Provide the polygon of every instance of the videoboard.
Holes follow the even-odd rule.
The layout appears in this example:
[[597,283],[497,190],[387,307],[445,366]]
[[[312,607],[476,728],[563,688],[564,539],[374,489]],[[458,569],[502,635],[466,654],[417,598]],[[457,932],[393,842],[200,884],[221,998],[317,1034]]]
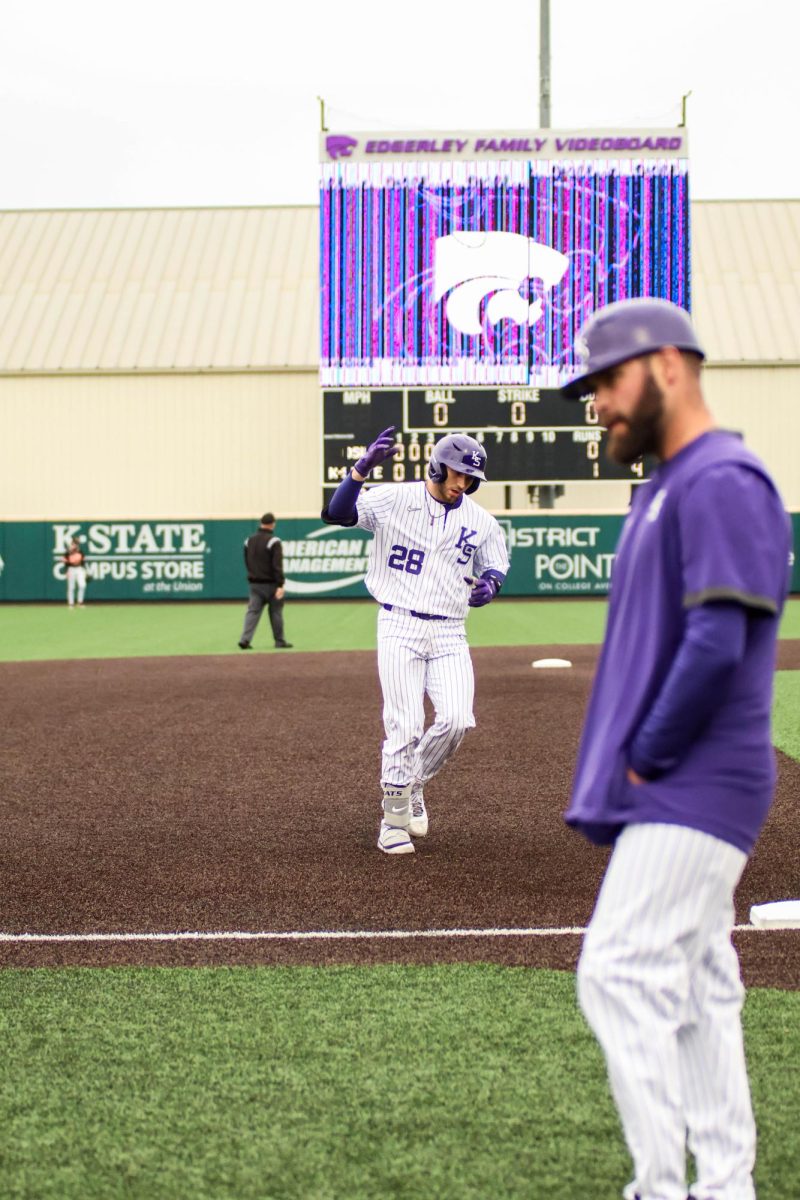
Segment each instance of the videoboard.
[[511,386],[499,388],[462,388],[332,389],[323,391],[323,488],[333,488],[340,482],[379,432],[393,425],[404,451],[394,460],[377,469],[370,476],[374,482],[402,482],[422,479],[435,442],[450,432],[468,432],[487,448],[487,477],[494,483],[564,483],[574,481],[641,481],[647,476],[642,461],[624,467],[607,459],[604,435],[591,399],[584,403],[567,402],[558,390]]
[[640,296],[660,297],[690,308],[689,189],[686,129],[656,131],[585,131],[585,135],[546,130],[494,137],[487,134],[419,135],[325,134],[321,144],[320,213],[320,384],[325,388],[532,386],[555,390],[576,370],[575,338],[589,315],[615,300]]

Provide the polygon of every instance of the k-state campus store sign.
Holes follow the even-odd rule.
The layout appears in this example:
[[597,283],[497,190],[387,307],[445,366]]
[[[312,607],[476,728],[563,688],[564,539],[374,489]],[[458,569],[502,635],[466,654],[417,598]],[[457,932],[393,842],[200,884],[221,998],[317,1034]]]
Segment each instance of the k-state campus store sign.
[[[248,595],[242,544],[257,526],[255,522],[231,520],[177,520],[123,521],[98,519],[86,521],[0,522],[0,601],[64,601],[66,592],[63,556],[72,536],[77,537],[87,559],[88,601],[244,599]],[[537,514],[498,518],[507,540],[513,564],[502,594],[516,596],[562,596],[604,595],[608,590],[616,543],[624,516]],[[294,599],[367,597],[364,585],[370,536],[360,530],[329,526],[315,519],[285,519],[275,527],[283,542],[287,595]],[[800,592],[800,563],[796,554],[791,591]],[[795,545],[800,544],[800,514],[793,514]]]

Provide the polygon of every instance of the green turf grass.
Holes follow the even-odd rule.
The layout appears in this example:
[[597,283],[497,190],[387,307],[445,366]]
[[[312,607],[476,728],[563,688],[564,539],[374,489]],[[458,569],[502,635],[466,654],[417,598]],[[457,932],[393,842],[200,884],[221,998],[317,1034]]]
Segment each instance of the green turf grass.
[[[66,605],[0,605],[0,661],[9,661],[244,653],[237,648],[245,605],[228,603],[147,603],[119,605],[87,603],[86,608],[69,610]],[[597,644],[603,639],[606,611],[606,600],[502,599],[468,615],[468,636],[472,646],[557,645]],[[298,651],[375,649],[376,605],[367,601],[288,602],[285,612],[287,638]],[[800,599],[790,599],[782,625],[782,637],[800,637]],[[266,614],[258,629],[251,654],[264,651],[275,654]]]
[[778,671],[775,677],[775,694],[773,710],[773,741],[776,747],[800,763],[800,671]]
[[[66,605],[7,605],[0,608],[0,661],[243,653],[237,647],[246,606],[232,603],[88,604],[83,609],[69,610]],[[508,599],[469,614],[468,634],[472,645],[592,644],[601,641],[606,607],[605,600],[540,601]],[[375,649],[377,606],[367,601],[290,602],[285,609],[286,636],[296,649],[308,651]],[[275,653],[266,613],[257,629],[253,652]]]
[[[0,1031],[2,1116],[0,1186],[3,1196],[58,1200],[181,1199],[355,1200],[394,1197],[412,1200],[566,1200],[615,1198],[628,1177],[629,1166],[599,1050],[576,1008],[572,974],[478,965],[430,967],[7,970],[0,973]],[[800,994],[753,990],[746,1006],[747,1044],[760,1137],[759,1200],[789,1200],[800,1177],[800,1146],[794,1130],[800,1102]]]

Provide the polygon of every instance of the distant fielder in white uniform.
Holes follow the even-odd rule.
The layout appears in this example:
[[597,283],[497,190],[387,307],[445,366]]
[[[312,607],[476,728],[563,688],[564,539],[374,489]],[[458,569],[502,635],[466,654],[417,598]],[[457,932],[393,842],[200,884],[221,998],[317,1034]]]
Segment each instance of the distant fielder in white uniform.
[[[474,676],[464,625],[468,607],[481,607],[496,597],[510,566],[504,537],[498,522],[469,497],[485,479],[486,452],[476,440],[464,434],[447,435],[434,446],[425,481],[383,485],[361,492],[369,471],[397,453],[392,426],[378,436],[333,495],[321,517],[329,523],[363,528],[373,533],[365,586],[381,606],[378,621],[378,665],[384,703],[385,740],[382,749],[383,810],[377,847],[388,855],[414,852],[413,837],[425,837],[429,826],[422,787],[442,768],[475,723],[473,714]],[[434,722],[424,731],[424,696],[427,691],[435,710]]]
[[87,581],[86,560],[77,538],[73,537],[66,552],[61,558],[66,567],[67,589],[67,602],[70,609],[75,608],[75,594],[77,588],[77,606],[83,608]]

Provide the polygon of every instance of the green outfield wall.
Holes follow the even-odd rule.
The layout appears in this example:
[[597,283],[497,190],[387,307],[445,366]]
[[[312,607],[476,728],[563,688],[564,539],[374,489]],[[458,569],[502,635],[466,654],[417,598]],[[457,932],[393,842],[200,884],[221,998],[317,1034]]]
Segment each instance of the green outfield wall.
[[[90,600],[239,600],[248,593],[243,560],[243,542],[256,527],[253,522],[232,520],[98,520],[0,523],[0,601],[60,601],[65,599],[65,568],[61,560],[71,536],[77,536],[87,557]],[[538,512],[527,516],[497,516],[508,541],[512,564],[504,595],[565,597],[601,595],[606,593],[623,515],[563,515]],[[367,596],[364,584],[370,535],[359,530],[328,526],[317,519],[285,519],[276,527],[283,543],[288,595],[294,598],[354,598]],[[800,592],[800,561],[794,556],[792,592]],[[800,544],[800,514],[792,514],[795,545]]]

